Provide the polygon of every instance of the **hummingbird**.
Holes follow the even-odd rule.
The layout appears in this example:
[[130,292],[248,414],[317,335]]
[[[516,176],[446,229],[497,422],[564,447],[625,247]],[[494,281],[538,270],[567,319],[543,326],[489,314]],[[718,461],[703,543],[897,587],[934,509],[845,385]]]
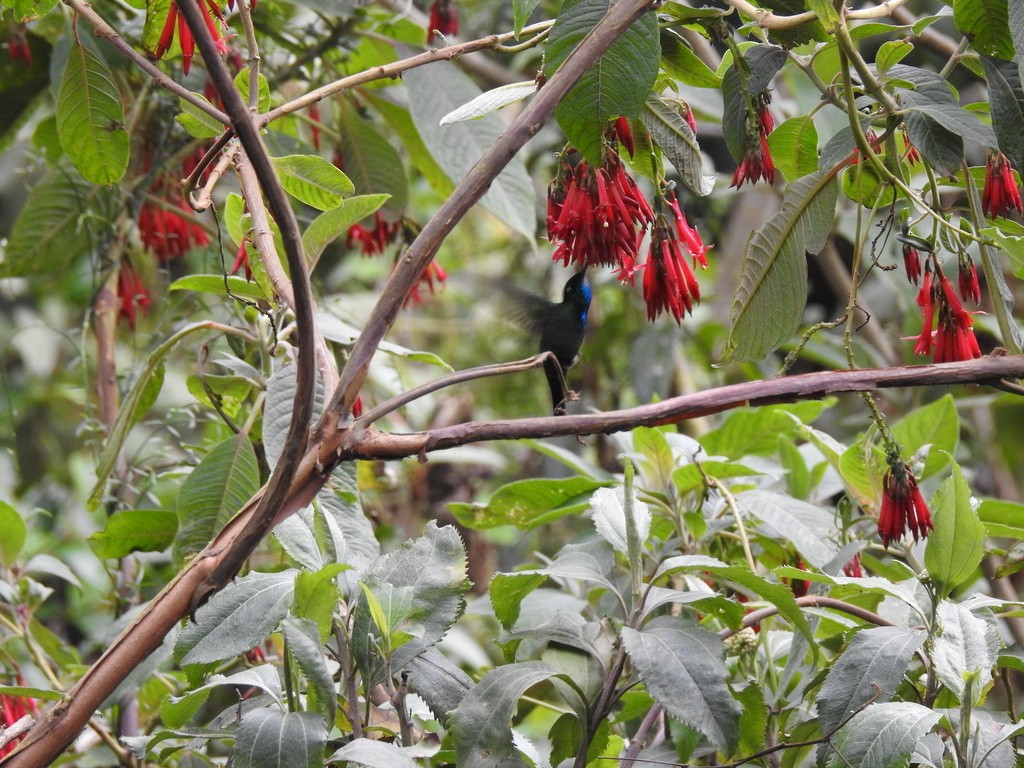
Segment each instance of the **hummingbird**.
[[502,296],[512,312],[513,318],[533,334],[539,336],[539,352],[552,352],[557,361],[546,360],[544,364],[545,372],[551,394],[554,415],[565,415],[568,397],[564,381],[566,372],[576,362],[579,350],[585,336],[588,312],[592,298],[592,285],[582,270],[572,276],[564,285],[561,302],[553,302],[529,292],[512,286],[506,286]]

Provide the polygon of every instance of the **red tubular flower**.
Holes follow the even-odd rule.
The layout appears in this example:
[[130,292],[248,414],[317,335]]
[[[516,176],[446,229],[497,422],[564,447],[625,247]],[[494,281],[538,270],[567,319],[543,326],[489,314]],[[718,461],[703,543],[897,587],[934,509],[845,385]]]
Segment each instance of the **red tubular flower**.
[[387,246],[394,241],[400,230],[400,222],[387,223],[381,212],[377,211],[375,215],[375,224],[372,229],[368,229],[360,224],[356,224],[349,228],[346,238],[346,247],[351,249],[357,242],[363,255],[373,255],[383,253]]
[[567,266],[573,262],[580,267],[601,265],[619,269],[619,280],[631,280],[637,269],[636,262],[643,230],[654,221],[653,211],[634,181],[624,168],[617,153],[609,153],[601,167],[595,170],[582,160],[574,168],[563,162],[559,174],[549,187],[548,210],[548,239],[558,243],[552,258],[561,261]]
[[973,300],[976,305],[980,302],[980,286],[976,267],[972,259],[969,256],[959,262],[958,279],[958,287],[961,298],[965,301],[969,299]]
[[933,291],[933,276],[930,269],[925,271],[924,281],[916,299],[917,304],[922,308],[923,324],[922,333],[918,336],[914,351],[915,355],[922,356],[930,353],[932,348],[932,332],[935,302]]
[[150,302],[150,297],[137,272],[130,262],[122,261],[118,273],[117,295],[120,303],[119,318],[124,318],[132,331],[136,330],[137,311],[147,315]]
[[[926,271],[924,282],[918,296],[917,302],[922,308],[924,324],[921,334],[916,337],[915,354],[925,355],[933,351],[933,361],[937,363],[967,360],[978,358],[982,355],[973,329],[973,320],[962,304],[948,279],[940,271],[935,282],[930,271]],[[933,331],[933,316],[937,317]]]
[[[185,19],[178,8],[177,0],[172,0],[166,20],[154,54],[155,58],[160,59],[169,49],[174,37],[176,27],[183,59],[183,73],[188,74],[195,49],[194,39]],[[198,3],[204,17],[204,21],[215,42],[219,53],[228,53],[228,47],[218,26],[213,20],[214,16],[223,23],[224,19],[220,8],[214,0],[205,0]]]
[[619,117],[613,124],[613,130],[615,135],[618,140],[627,151],[631,158],[635,155],[635,147],[628,119],[625,117]]
[[423,302],[423,297],[421,293],[421,288],[427,288],[432,295],[435,290],[435,285],[443,284],[447,278],[447,273],[436,260],[432,260],[427,267],[417,283],[412,288],[405,302],[406,307],[410,302],[417,305]]
[[911,166],[915,166],[920,162],[921,158],[920,154],[916,147],[912,144],[905,126],[903,126],[902,131],[905,148],[905,153],[904,158]]
[[735,172],[730,186],[738,188],[747,181],[755,184],[760,178],[771,184],[775,179],[775,168],[767,142],[766,135],[759,133],[756,138],[748,137],[744,156]]
[[878,520],[878,531],[884,547],[899,539],[909,530],[913,535],[915,541],[926,538],[933,525],[928,508],[924,501],[915,478],[909,466],[900,459],[890,460],[890,467],[883,479],[883,491]]
[[[210,239],[202,227],[174,210],[146,202],[140,211],[138,225],[143,244],[154,254],[160,263],[164,263],[172,259],[181,258],[193,248],[207,245]],[[174,203],[184,212],[188,212],[188,207],[184,200],[179,197]]]
[[459,33],[459,23],[454,0],[434,0],[430,10],[428,29],[427,45],[433,44],[437,36],[448,37]]
[[27,68],[31,69],[33,65],[33,61],[31,49],[27,37],[24,24],[20,24],[9,28],[7,42],[10,56],[13,61],[21,61]]
[[[0,696],[0,732],[12,725],[28,714],[37,714],[38,708],[34,700],[26,697],[5,694]],[[24,733],[0,748],[0,758],[14,751],[18,743],[25,737]],[[24,686],[25,682],[19,673],[16,679],[17,685]]]
[[239,270],[244,268],[244,273],[247,281],[252,281],[253,275],[250,264],[245,240],[243,239],[236,253],[236,257],[232,267],[231,274],[237,274]]
[[920,254],[918,249],[907,243],[902,243],[902,253],[907,279],[912,283],[916,285],[920,279],[921,273],[921,269]]
[[676,110],[683,118],[695,135],[697,132],[697,125],[693,111],[687,102],[680,100],[676,104]]
[[1011,209],[1024,213],[1024,208],[1010,162],[1003,153],[990,151],[988,155],[982,203],[983,212],[990,217],[1005,216]]
[[861,563],[861,554],[859,551],[843,568],[844,574],[849,577],[861,578],[864,575]]

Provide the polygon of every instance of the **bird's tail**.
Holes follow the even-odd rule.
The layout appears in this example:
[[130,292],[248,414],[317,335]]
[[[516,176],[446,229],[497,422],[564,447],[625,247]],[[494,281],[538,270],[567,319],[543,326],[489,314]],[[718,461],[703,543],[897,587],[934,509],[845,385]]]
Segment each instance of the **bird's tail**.
[[552,398],[553,414],[557,416],[566,414],[566,410],[567,394],[565,384],[564,374],[558,362],[549,358],[544,363],[544,368]]

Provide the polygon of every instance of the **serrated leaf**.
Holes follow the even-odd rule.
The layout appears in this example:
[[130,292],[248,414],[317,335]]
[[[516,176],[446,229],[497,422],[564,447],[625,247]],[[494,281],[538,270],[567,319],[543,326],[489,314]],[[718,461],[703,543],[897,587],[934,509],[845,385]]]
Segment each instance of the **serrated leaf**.
[[936,674],[944,685],[961,698],[967,693],[967,679],[973,678],[970,704],[977,704],[992,679],[992,669],[995,665],[999,640],[998,632],[992,623],[972,613],[966,606],[943,601],[938,605],[936,619],[940,631],[935,633],[931,656]]
[[332,618],[340,597],[338,588],[334,578],[349,567],[341,563],[330,563],[315,571],[301,570],[296,578],[291,611],[294,616],[312,620],[317,625],[321,641],[326,641],[330,634]]
[[898,627],[874,627],[856,632],[847,647],[828,671],[817,700],[822,732],[830,733],[860,708],[871,701],[884,702],[891,698],[906,671],[910,659],[923,644],[927,636],[924,631]]
[[834,512],[780,493],[764,490],[751,490],[736,494],[736,502],[742,513],[756,517],[769,525],[777,535],[791,542],[800,553],[805,561],[820,569],[835,557],[837,549],[829,538],[835,527]]
[[124,126],[124,113],[120,93],[107,66],[92,50],[80,43],[72,46],[59,86],[56,113],[58,133],[61,145],[84,179],[96,184],[109,185],[119,181],[123,176],[127,167],[129,155],[129,138]]
[[812,173],[818,168],[818,154],[817,150],[818,136],[813,119],[807,116],[788,119],[778,126],[767,138],[771,155],[775,162],[776,168],[789,180],[794,180]]
[[657,617],[639,631],[624,626],[621,631],[622,643],[647,691],[674,717],[698,730],[718,749],[730,755],[738,739],[737,722],[741,711],[726,685],[727,672],[724,661],[724,643],[719,637],[701,628],[674,617]]
[[441,126],[464,121],[476,119],[523,100],[537,92],[537,85],[535,81],[524,81],[500,86],[484,92],[443,116],[439,122]]
[[[625,510],[625,486],[618,485],[612,488],[599,488],[591,495],[590,506],[595,527],[599,535],[615,549],[628,555],[627,534],[627,524]],[[649,506],[641,502],[634,488],[633,495],[633,510],[636,532],[641,543],[646,541],[650,532],[652,516]]]
[[640,116],[641,120],[653,139],[676,169],[681,179],[690,191],[699,196],[706,196],[712,192],[716,176],[712,172],[705,172],[703,159],[695,134],[678,111],[656,94],[651,93],[648,97]]
[[15,508],[0,500],[0,567],[9,568],[15,563],[24,545],[27,533],[27,528],[24,520]]
[[288,194],[300,201],[321,211],[333,210],[342,205],[345,197],[352,194],[354,187],[352,183],[344,173],[323,158],[315,155],[290,155],[272,158],[273,165],[278,174],[282,186]]
[[385,207],[395,218],[405,211],[408,193],[408,179],[402,158],[386,139],[346,101],[341,101],[338,108],[338,128],[340,136],[339,150],[343,169],[361,195],[386,194],[390,196]]
[[103,530],[92,535],[88,539],[91,549],[99,558],[122,558],[133,552],[156,552],[164,550],[171,545],[177,532],[178,518],[174,512],[166,510],[124,510],[116,513],[109,518]]
[[82,216],[88,211],[93,214],[98,197],[102,194],[101,188],[91,186],[77,175],[60,169],[53,169],[30,192],[26,203],[15,223],[3,254],[3,261],[0,265],[0,277],[18,277],[61,272],[67,268],[76,257],[96,246],[99,229],[104,223],[101,219]]
[[443,723],[447,725],[449,713],[459,705],[473,685],[473,680],[458,666],[433,647],[410,661],[406,668],[410,671],[410,687],[421,696],[435,716]]
[[264,641],[286,615],[292,599],[296,570],[287,570],[276,573],[251,572],[235,581],[216,594],[196,612],[195,623],[188,624],[179,637],[174,650],[174,659],[181,665],[215,662],[245,653]]
[[981,60],[989,90],[989,102],[993,129],[996,135],[1000,149],[1007,157],[1014,168],[1024,169],[1024,135],[1020,129],[1024,122],[1024,90],[1022,86],[1020,69],[1017,63],[984,56]]
[[323,721],[318,715],[308,712],[283,712],[276,709],[265,708],[254,710],[243,716],[236,732],[232,755],[234,768],[322,768],[327,736]]
[[916,409],[902,418],[891,427],[893,436],[903,449],[905,458],[909,458],[927,446],[931,446],[919,479],[930,477],[947,466],[958,444],[960,428],[959,416],[954,399],[949,393],[934,402]]
[[985,530],[972,503],[971,492],[958,466],[954,461],[952,476],[944,481],[932,500],[931,509],[934,528],[928,538],[925,553],[925,565],[940,597],[945,597],[959,587],[973,580],[975,572],[984,555]]
[[520,573],[495,574],[490,583],[488,589],[493,611],[498,620],[506,630],[510,630],[519,618],[522,601],[532,592],[547,580],[547,575],[534,571],[526,574]]
[[[291,423],[293,408],[296,397],[296,365],[289,361],[275,370],[267,384],[266,403],[264,410],[263,437],[267,460],[271,467],[276,466],[283,450],[286,436]],[[315,384],[314,401],[310,418],[310,427],[316,424],[324,405],[323,381],[317,376]]]
[[351,226],[374,213],[387,202],[390,196],[385,194],[351,196],[338,207],[319,214],[309,225],[302,236],[304,252],[308,263],[311,268],[315,266],[327,246],[338,238],[346,234]]
[[[555,117],[568,139],[593,167],[602,163],[602,130],[609,120],[621,116],[634,118],[638,116],[657,77],[660,49],[657,19],[654,13],[646,13],[630,26],[584,74],[555,110]],[[609,0],[565,0],[547,41],[543,72],[548,78],[554,74],[581,40],[587,36],[613,5]]]
[[451,714],[451,728],[454,734],[457,764],[477,768],[507,768],[511,765],[520,765],[512,738],[511,721],[521,696],[530,688],[551,676],[554,671],[543,662],[521,662],[496,668],[487,673],[467,694],[460,705]]
[[178,498],[177,513],[179,530],[174,543],[175,556],[178,561],[201,550],[243,506],[260,487],[260,473],[254,449],[247,435],[243,433],[227,439],[211,449],[182,485]]
[[892,768],[907,764],[917,742],[938,723],[941,714],[921,705],[905,702],[890,702],[870,705],[852,718],[831,741],[831,746],[824,764],[828,768],[847,768],[852,765],[861,768]]
[[339,749],[326,761],[332,763],[344,761],[350,765],[354,764],[368,768],[419,768],[419,764],[414,761],[401,747],[393,743],[378,741],[367,738],[359,738],[351,741]]
[[229,676],[214,674],[202,685],[192,689],[182,696],[168,696],[160,702],[160,716],[165,726],[172,728],[179,728],[187,724],[195,715],[214,689],[222,687],[257,689],[268,694],[276,701],[282,701],[282,691],[276,667],[270,664],[265,664],[249,669],[245,669]]
[[[481,93],[479,88],[452,63],[436,62],[410,71],[403,76],[408,89],[411,112],[422,137],[431,154],[448,176],[455,182],[461,181],[483,154],[504,131],[504,124],[497,115],[487,115],[473,121],[440,126],[441,119],[454,108],[471,100]],[[489,190],[480,200],[481,205],[513,229],[529,238],[533,237],[536,227],[534,186],[520,155],[516,155],[491,184]]]
[[819,171],[790,184],[785,194],[782,209],[759,229],[749,241],[740,270],[739,282],[732,304],[729,337],[722,355],[724,361],[760,360],[792,336],[799,325],[806,302],[807,280],[806,254],[817,254],[824,245],[833,223],[838,195],[838,184],[830,173]]
[[608,484],[583,477],[552,479],[532,479],[517,481],[504,485],[496,491],[486,505],[476,504],[450,503],[448,508],[461,524],[474,529],[486,529],[504,525],[512,525],[522,530],[529,530],[537,526],[570,514],[575,514],[587,508],[590,496],[595,490]]
[[996,56],[1010,61],[1014,55],[1014,47],[1010,32],[1008,20],[1008,0],[953,0],[953,16],[954,22],[961,33],[970,40],[972,47],[981,54]]

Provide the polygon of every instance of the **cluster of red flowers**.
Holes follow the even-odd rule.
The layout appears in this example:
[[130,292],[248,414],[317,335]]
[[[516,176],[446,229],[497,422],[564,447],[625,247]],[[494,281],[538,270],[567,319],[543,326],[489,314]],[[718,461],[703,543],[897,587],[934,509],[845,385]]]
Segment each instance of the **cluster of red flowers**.
[[[30,698],[12,695],[2,694],[0,698],[0,732],[17,722],[27,715],[38,715],[38,706],[35,700]],[[23,738],[23,734],[0,748],[0,759],[15,750],[18,742]],[[25,681],[19,673],[16,677],[16,685],[25,687]]]
[[435,286],[443,285],[447,278],[447,272],[433,259],[429,264],[417,283],[412,288],[406,301],[406,306],[410,301],[414,304],[419,304],[424,300],[420,290],[425,287],[432,295],[435,290]]
[[144,246],[155,255],[160,263],[183,257],[193,248],[207,245],[210,239],[203,228],[176,210],[175,207],[188,215],[189,209],[184,200],[180,196],[167,201],[167,207],[147,201],[142,207],[139,215],[138,226]]
[[982,202],[982,209],[986,216],[993,217],[1005,216],[1010,210],[1015,210],[1019,213],[1024,213],[1024,208],[1011,164],[1007,157],[1001,152],[989,151],[987,160]]
[[459,30],[459,23],[454,0],[434,0],[429,13],[427,44],[433,44],[437,36],[446,37],[458,34]]
[[31,69],[33,62],[31,48],[26,35],[24,23],[9,27],[7,41],[8,49],[10,56],[13,61],[20,61],[27,67]]
[[843,568],[843,572],[846,576],[856,578],[862,578],[864,574],[862,567],[862,560],[861,553],[857,552]]
[[[184,17],[180,11],[177,0],[171,0],[169,12],[154,52],[155,58],[160,59],[169,49],[174,37],[176,28],[183,59],[182,68],[184,73],[188,74],[195,49],[195,41]],[[215,42],[219,53],[228,53],[228,47],[218,26],[213,20],[214,16],[223,24],[225,24],[223,13],[215,0],[202,0],[198,4],[202,11],[207,28]]]
[[691,268],[687,263],[686,254],[692,259],[694,269],[699,263],[702,268],[707,268],[706,252],[710,249],[704,245],[697,230],[689,225],[674,195],[669,190],[667,197],[673,217],[673,224],[669,224],[664,213],[658,212],[651,235],[651,244],[643,279],[643,292],[649,320],[653,320],[664,311],[668,311],[679,323],[685,313],[692,313],[693,304],[700,301],[700,288]]
[[[913,338],[917,340],[914,351],[918,355],[933,354],[933,361],[937,363],[958,361],[979,358],[981,354],[973,328],[973,320],[954,291],[950,282],[937,266],[934,274],[930,263],[926,269],[923,282],[917,298],[918,305],[922,308],[923,326],[921,334]],[[960,290],[965,297],[981,297],[975,267],[971,262],[969,268],[961,271]]]
[[150,297],[135,267],[128,260],[123,260],[118,268],[117,294],[119,301],[119,319],[123,318],[127,323],[130,329],[134,331],[136,327],[138,313],[147,314],[151,302]]
[[878,531],[884,547],[899,539],[909,530],[913,535],[915,541],[926,538],[933,525],[928,508],[923,498],[913,473],[908,465],[897,457],[889,460],[890,467],[883,479],[882,499],[878,519]]
[[381,211],[378,210],[375,215],[373,228],[369,229],[358,223],[351,226],[347,232],[346,241],[346,247],[351,249],[357,244],[364,255],[375,255],[383,253],[387,246],[394,242],[401,229],[400,220],[390,223],[386,221]]
[[631,280],[638,268],[637,259],[645,228],[655,221],[653,210],[631,176],[627,173],[616,151],[608,151],[601,167],[594,169],[584,160],[572,167],[566,160],[561,164],[558,174],[549,186],[547,219],[548,239],[558,244],[552,258],[562,261],[565,266],[574,263],[581,268],[600,265],[619,269],[619,280]]
[[769,91],[763,91],[754,97],[757,116],[756,130],[748,130],[745,140],[744,155],[733,176],[731,186],[739,188],[746,180],[755,184],[760,178],[771,184],[775,179],[775,168],[766,138],[774,130],[774,120],[768,107],[771,99]]

